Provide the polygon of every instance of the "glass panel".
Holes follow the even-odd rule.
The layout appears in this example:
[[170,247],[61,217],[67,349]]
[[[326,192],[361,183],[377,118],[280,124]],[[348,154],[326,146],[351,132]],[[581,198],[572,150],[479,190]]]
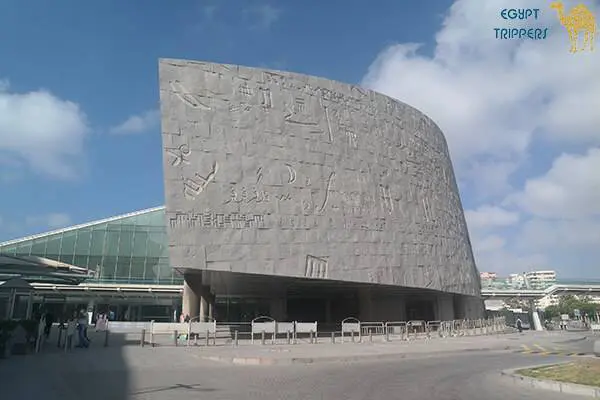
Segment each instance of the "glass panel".
[[15,300],[12,318],[15,319],[26,319],[29,299],[29,295],[17,294]]
[[129,226],[123,226],[120,235],[118,255],[121,256],[131,256],[132,252],[134,236],[133,227]]
[[70,231],[68,232],[63,232],[63,236],[61,245],[59,261],[71,264],[73,263],[73,258],[77,236],[76,235],[76,231]]
[[158,264],[159,260],[158,258],[153,258],[149,257],[146,261],[145,274],[145,280],[149,282],[156,282],[158,274],[159,268]]
[[133,257],[131,263],[131,270],[130,274],[132,283],[136,283],[136,281],[143,280],[145,276],[145,257]]
[[86,255],[81,255],[75,254],[72,264],[76,266],[84,268],[88,268],[88,256]]
[[129,279],[131,263],[131,257],[127,256],[119,256],[117,260],[116,272],[115,277],[118,281],[128,281]]
[[172,275],[173,271],[169,264],[165,262],[165,258],[161,258],[159,262],[159,280],[158,278],[159,283],[164,284],[170,284],[172,281]]
[[102,258],[104,258],[100,255],[92,256],[91,254],[88,261],[87,268],[97,272],[97,277],[99,277],[99,274],[101,269],[100,265],[102,264]]
[[117,257],[113,256],[104,256],[102,262],[100,266],[99,277],[102,281],[114,281],[116,269],[116,265]]
[[137,229],[134,236],[132,252],[133,255],[132,259],[131,272],[131,279],[135,281],[144,279],[145,275],[145,268],[148,234],[147,232],[143,232]]
[[101,270],[100,274],[102,280],[114,280],[116,271],[116,266],[119,241],[120,232],[116,230],[114,224],[109,227],[106,233],[106,241],[103,255],[104,255],[103,261],[101,265]]
[[146,255],[148,237],[148,233],[144,232],[136,231],[133,242],[132,255],[135,257],[145,257]]
[[85,255],[87,256],[89,254],[91,237],[92,236],[91,229],[87,228],[83,228],[77,231],[77,238],[75,250],[75,254],[79,256]]
[[48,237],[48,241],[47,241],[45,257],[49,258],[50,259],[57,260],[59,259],[60,247],[61,237],[58,235],[54,235],[50,237]]
[[0,247],[0,253],[3,253],[9,255],[15,255],[16,250],[16,246],[8,246],[4,247]]
[[159,257],[163,256],[164,248],[166,248],[166,235],[162,232],[151,231],[149,234],[147,253],[149,257]]
[[18,244],[17,247],[16,254],[18,255],[25,256],[29,256],[31,253],[32,242],[31,240],[27,240]]
[[92,239],[90,245],[90,255],[98,256],[102,256],[104,252],[105,243],[106,235],[106,225],[102,224],[92,228]]
[[118,248],[119,244],[120,234],[119,230],[115,230],[114,228],[107,229],[106,244],[104,251],[104,255],[116,256],[118,253]]
[[44,257],[46,253],[46,248],[47,238],[43,237],[45,238],[39,238],[34,240],[32,245],[31,254],[32,255]]

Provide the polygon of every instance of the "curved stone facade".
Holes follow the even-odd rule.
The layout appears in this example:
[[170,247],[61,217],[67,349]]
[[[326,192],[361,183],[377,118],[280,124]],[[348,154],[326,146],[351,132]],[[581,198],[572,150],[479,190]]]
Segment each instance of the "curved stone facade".
[[425,288],[479,297],[480,284],[448,149],[442,132],[429,118],[414,108],[373,91],[324,79],[291,73],[209,63],[163,59],[159,62],[167,222],[169,231],[171,264],[175,267]]

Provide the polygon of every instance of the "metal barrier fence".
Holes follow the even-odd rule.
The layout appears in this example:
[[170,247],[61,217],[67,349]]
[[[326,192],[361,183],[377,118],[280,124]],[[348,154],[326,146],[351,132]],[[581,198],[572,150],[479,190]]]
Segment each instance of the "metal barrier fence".
[[254,344],[258,341],[262,344],[287,344],[308,343],[312,344],[327,341],[333,343],[364,342],[381,341],[385,342],[398,341],[427,340],[435,338],[497,334],[507,331],[506,323],[503,317],[484,320],[422,321],[424,320],[375,322],[370,321],[364,322],[350,316],[343,320],[339,329],[320,333],[318,322],[277,321],[270,317],[264,316],[255,319],[249,323],[231,323],[219,324],[215,321],[209,322],[167,323],[131,323],[129,327],[122,323],[108,326],[122,332],[139,332],[142,327],[140,345],[156,345],[158,337],[171,335],[171,340],[166,343],[177,346],[183,341],[187,345],[195,344],[217,345],[217,339],[221,345],[231,344],[237,347],[241,342]]

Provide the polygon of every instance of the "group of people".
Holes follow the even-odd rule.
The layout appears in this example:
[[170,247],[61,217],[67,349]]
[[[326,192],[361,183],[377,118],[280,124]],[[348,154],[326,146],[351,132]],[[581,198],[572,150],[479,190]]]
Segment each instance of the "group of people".
[[[64,345],[67,349],[71,349],[72,347],[83,348],[88,348],[91,342],[87,334],[88,322],[87,313],[82,311],[78,312],[74,312],[72,316],[66,319],[61,320],[58,329],[64,331],[65,340]],[[55,318],[53,314],[49,312],[44,312],[39,319],[41,326],[43,326],[43,334],[47,340],[50,335]],[[77,344],[74,343],[74,337],[77,336]]]

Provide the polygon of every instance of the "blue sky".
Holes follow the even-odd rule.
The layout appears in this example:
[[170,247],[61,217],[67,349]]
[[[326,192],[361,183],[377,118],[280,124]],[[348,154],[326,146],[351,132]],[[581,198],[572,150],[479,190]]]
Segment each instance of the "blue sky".
[[[599,250],[600,180],[564,179],[569,169],[589,170],[600,158],[595,152],[600,141],[599,119],[598,53],[571,56],[563,29],[542,0],[518,2],[545,10],[541,23],[552,27],[552,35],[545,43],[495,41],[492,29],[502,24],[497,15],[503,3],[470,0],[411,2],[381,0],[375,3],[340,1],[154,1],[52,1],[4,0],[0,6],[0,215],[0,241],[63,226],[163,204],[161,139],[157,114],[158,102],[157,62],[160,57],[193,59],[289,70],[367,86],[407,102],[428,113],[446,132],[456,166],[480,270],[496,270],[503,273],[548,266],[570,276],[600,276]],[[548,232],[562,232],[574,242],[556,255],[556,242],[564,243],[559,234],[549,236]],[[565,203],[578,205],[577,212],[565,213]],[[423,45],[417,53],[411,50],[410,42]],[[581,247],[580,232],[588,232]]]

